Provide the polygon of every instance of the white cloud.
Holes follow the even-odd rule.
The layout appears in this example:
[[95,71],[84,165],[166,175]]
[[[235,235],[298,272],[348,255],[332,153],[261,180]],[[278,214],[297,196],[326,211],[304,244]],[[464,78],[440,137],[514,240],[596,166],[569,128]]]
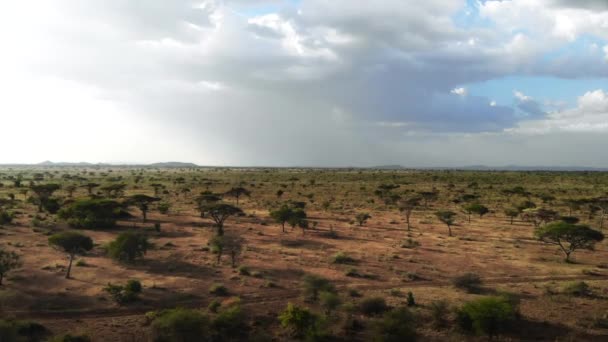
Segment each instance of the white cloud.
[[468,93],[467,89],[463,87],[458,87],[460,88],[455,88],[450,91],[453,94],[461,96],[466,96]]

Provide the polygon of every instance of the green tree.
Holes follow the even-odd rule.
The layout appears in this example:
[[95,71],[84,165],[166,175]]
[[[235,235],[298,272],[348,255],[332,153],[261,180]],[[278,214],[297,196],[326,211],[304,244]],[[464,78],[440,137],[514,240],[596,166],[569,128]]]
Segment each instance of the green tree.
[[449,233],[449,236],[452,236],[451,226],[453,225],[455,221],[456,213],[447,210],[443,210],[441,211],[437,211],[435,214],[438,219],[443,223],[447,225]]
[[99,229],[115,227],[121,205],[116,201],[105,199],[87,199],[85,200],[78,200],[63,208],[58,213],[59,217],[67,221],[70,226],[77,228]]
[[75,255],[81,254],[91,250],[93,247],[93,240],[89,237],[80,233],[71,231],[57,233],[49,237],[48,241],[50,245],[68,254],[69,256],[69,262],[65,278],[70,278],[70,274],[73,261]]
[[149,196],[144,194],[135,194],[137,195],[130,196],[127,201],[128,204],[136,206],[142,213],[142,217],[144,224],[147,219],[147,212],[149,211],[149,207],[151,203],[160,201],[160,198],[154,197]]
[[305,234],[305,229],[308,228],[308,223],[307,216],[306,212],[302,209],[294,209],[288,221],[289,225],[293,228],[297,226],[301,228],[302,229],[302,233]]
[[320,318],[309,310],[290,303],[288,303],[287,308],[278,316],[282,327],[288,329],[293,337],[302,338],[307,336],[316,335],[319,328],[319,324]]
[[17,268],[21,266],[20,258],[19,255],[12,251],[8,251],[0,248],[0,285],[1,287],[5,275],[10,271]]
[[512,226],[515,216],[516,218],[519,214],[519,212],[517,209],[513,208],[508,208],[504,210],[505,217],[506,216],[510,218],[510,223]]
[[93,189],[100,186],[100,184],[91,182],[84,185],[82,186],[85,188],[86,188],[89,195],[90,197],[93,193]]
[[399,205],[399,209],[404,215],[406,219],[407,227],[408,231],[412,230],[411,229],[410,219],[413,212],[416,208],[420,205],[421,197],[417,196],[413,196],[405,199],[401,201]]
[[230,217],[236,215],[244,213],[240,208],[227,204],[223,203],[212,203],[204,206],[203,210],[209,214],[214,221],[216,225],[217,231],[217,235],[222,236],[224,233],[224,224],[226,220]]
[[282,205],[279,209],[270,211],[270,217],[277,223],[281,224],[283,233],[285,233],[285,223],[287,223],[293,214],[293,209],[286,205]]
[[195,201],[197,205],[197,209],[199,210],[201,218],[204,218],[206,215],[207,211],[206,211],[209,206],[218,202],[222,199],[220,195],[207,191],[205,191],[195,198]]
[[578,249],[582,249],[593,250],[596,243],[602,241],[604,238],[604,234],[585,225],[570,224],[562,221],[560,222],[554,222],[538,228],[535,231],[535,236],[540,240],[546,243],[559,246],[566,256],[565,260],[569,262],[571,253]]
[[358,213],[355,218],[359,226],[363,226],[371,217],[372,216],[368,213]]
[[239,204],[239,199],[244,195],[248,197],[250,197],[252,192],[242,187],[233,187],[224,194],[230,197],[234,197],[236,200],[236,204],[237,208]]
[[117,236],[115,240],[108,245],[108,253],[110,257],[120,262],[131,263],[137,259],[143,257],[150,247],[147,236],[138,232],[123,232]]
[[516,309],[508,299],[503,297],[486,297],[474,300],[467,303],[457,312],[457,316],[460,327],[466,330],[471,330],[481,334],[487,334],[490,339],[505,330],[516,317]]
[[44,207],[46,203],[50,202],[52,194],[62,187],[58,184],[50,183],[48,184],[40,184],[31,186],[30,188],[35,194],[34,202],[38,207],[38,212],[42,212]]
[[403,342],[416,341],[415,322],[414,317],[410,311],[406,308],[402,307],[391,310],[385,313],[381,320],[375,322],[374,329],[375,334],[374,335],[373,341],[380,342]]
[[488,208],[478,203],[473,203],[464,206],[464,211],[468,214],[468,218],[469,224],[471,221],[471,214],[476,214],[480,216],[480,218],[481,218],[490,211],[489,210]]
[[180,308],[162,311],[154,318],[151,325],[154,341],[181,342],[198,341],[202,342],[210,340],[210,321],[208,317],[200,311],[196,310]]

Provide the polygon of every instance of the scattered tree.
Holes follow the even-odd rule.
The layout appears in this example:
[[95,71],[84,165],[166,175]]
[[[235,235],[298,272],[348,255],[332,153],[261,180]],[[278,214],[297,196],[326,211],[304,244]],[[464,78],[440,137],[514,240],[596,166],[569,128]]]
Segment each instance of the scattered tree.
[[49,237],[48,241],[50,245],[68,254],[69,256],[69,262],[65,278],[70,278],[70,274],[73,261],[75,255],[81,254],[91,250],[93,247],[93,242],[91,238],[78,232],[70,231],[55,234]]
[[604,238],[604,234],[585,225],[577,225],[564,222],[555,222],[536,229],[535,234],[537,238],[546,243],[559,246],[566,256],[565,260],[569,262],[571,253],[578,249],[582,249],[593,250],[596,243],[602,241]]
[[20,258],[19,255],[12,251],[8,251],[0,248],[0,287],[3,283],[4,277],[8,272],[21,266]]
[[367,221],[367,220],[371,218],[371,215],[368,213],[358,213],[355,218],[359,226],[363,226]]
[[131,263],[137,259],[143,257],[150,247],[147,236],[138,232],[123,232],[117,236],[115,240],[108,245],[108,253],[110,257],[120,262]]
[[443,210],[441,211],[437,211],[435,214],[438,219],[448,227],[449,235],[450,236],[452,236],[451,226],[454,224],[456,213],[455,213],[451,211]]
[[230,197],[234,197],[236,200],[236,205],[238,208],[240,197],[244,195],[248,197],[250,197],[252,193],[248,190],[242,187],[233,187],[228,191],[224,194]]
[[244,213],[240,208],[228,204],[222,203],[215,203],[213,204],[209,204],[204,206],[203,210],[210,215],[216,224],[217,231],[217,235],[223,236],[224,232],[224,224],[227,218],[236,215]]
[[145,223],[147,219],[147,213],[149,210],[149,206],[151,203],[160,201],[160,198],[154,197],[149,196],[144,194],[135,194],[137,195],[130,196],[127,201],[128,204],[136,206],[140,211],[141,209],[143,222]]

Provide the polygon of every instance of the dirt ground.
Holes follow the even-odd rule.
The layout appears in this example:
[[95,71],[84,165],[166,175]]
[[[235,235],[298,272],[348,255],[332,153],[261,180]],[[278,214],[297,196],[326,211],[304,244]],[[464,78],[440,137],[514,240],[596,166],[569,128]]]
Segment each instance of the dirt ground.
[[[595,251],[575,251],[573,263],[565,263],[558,247],[541,243],[533,237],[533,225],[517,220],[511,225],[498,208],[481,219],[475,216],[468,222],[462,213],[453,229],[454,237],[448,237],[446,226],[437,221],[433,214],[441,204],[414,210],[410,232],[400,211],[373,204],[366,209],[373,217],[363,226],[352,223],[354,215],[363,206],[326,211],[314,207],[308,211],[309,220],[317,222],[316,227],[305,231],[289,228],[282,234],[280,226],[269,218],[267,209],[254,188],[252,197],[242,199],[240,204],[247,215],[228,219],[225,230],[245,238],[246,248],[237,263],[250,269],[251,275],[242,275],[231,266],[228,255],[216,266],[215,257],[206,247],[213,234],[212,220],[200,218],[187,194],[175,201],[176,205],[167,216],[152,210],[145,224],[140,222],[138,210],[133,209],[134,218],[122,221],[112,230],[85,230],[97,245],[92,252],[77,259],[83,262],[73,267],[71,280],[64,277],[68,256],[48,246],[46,229],[31,227],[31,216],[36,214],[35,208],[24,203],[14,223],[0,228],[0,244],[22,256],[23,267],[10,273],[0,291],[0,312],[2,316],[36,320],[55,333],[86,333],[96,341],[145,341],[149,339],[145,313],[152,310],[177,307],[206,308],[216,296],[208,294],[212,284],[224,284],[230,293],[221,301],[233,301],[238,298],[251,319],[254,331],[280,331],[277,316],[289,302],[302,304],[301,281],[303,274],[316,274],[331,280],[349,302],[359,300],[346,296],[347,290],[355,289],[364,297],[381,295],[393,306],[405,304],[408,290],[414,294],[417,306],[414,310],[423,317],[428,314],[428,305],[435,300],[447,300],[455,308],[470,299],[485,295],[505,292],[517,295],[520,300],[520,309],[525,322],[516,336],[502,336],[503,340],[588,341],[608,340],[608,327],[595,323],[608,313],[608,247],[606,242],[598,244]],[[150,232],[154,248],[134,265],[122,265],[105,256],[103,246],[124,230],[149,228],[154,221],[161,224],[161,233]],[[141,301],[123,306],[116,305],[102,289],[109,283],[123,283],[129,279],[139,279],[144,287]],[[454,328],[436,330],[422,320],[418,330],[423,340],[448,341],[473,340],[477,338],[461,334]],[[451,278],[470,271],[481,276],[484,286],[481,294],[468,294],[451,286]],[[559,289],[572,281],[585,281],[591,286],[594,296],[576,297],[559,294]],[[349,265],[332,263],[332,256],[342,251],[355,261]],[[405,248],[401,245],[409,238],[418,242],[419,247]],[[50,229],[55,231],[69,228],[59,221]],[[355,268],[359,277],[346,276],[346,271]],[[364,330],[353,339],[367,340]],[[269,199],[274,189],[263,191]],[[280,333],[272,333],[278,341],[282,339]]]

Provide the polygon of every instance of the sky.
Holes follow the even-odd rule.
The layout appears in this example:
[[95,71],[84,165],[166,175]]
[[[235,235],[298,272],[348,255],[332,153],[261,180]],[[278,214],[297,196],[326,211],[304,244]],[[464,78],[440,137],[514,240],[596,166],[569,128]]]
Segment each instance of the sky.
[[0,15],[0,163],[37,163],[45,160],[78,162],[143,163],[180,160],[205,165],[259,166],[368,166],[396,164],[413,167],[489,165],[608,167],[608,0],[373,0],[146,0],[46,0],[3,0]]

